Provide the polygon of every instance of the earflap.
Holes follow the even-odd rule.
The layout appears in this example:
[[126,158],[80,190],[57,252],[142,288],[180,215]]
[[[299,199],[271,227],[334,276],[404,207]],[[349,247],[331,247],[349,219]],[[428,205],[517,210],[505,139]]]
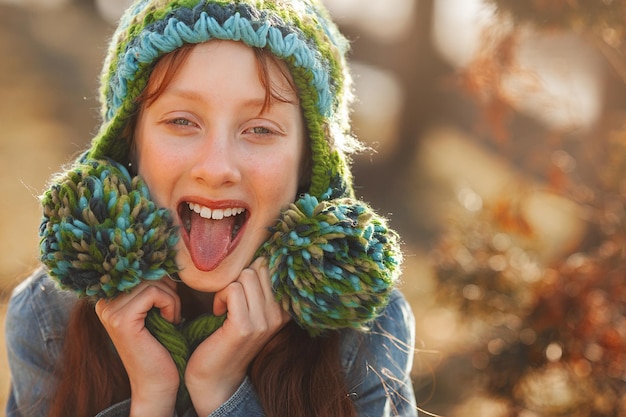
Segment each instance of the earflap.
[[386,304],[399,276],[402,257],[397,234],[387,227],[385,220],[377,215],[366,203],[350,198],[320,200],[308,194],[302,196],[283,213],[277,225],[272,228],[272,235],[259,252],[268,257],[273,289],[277,300],[299,325],[307,330],[313,336],[330,329],[349,328],[363,328],[378,316]]
[[179,237],[168,210],[158,207],[150,198],[148,188],[140,177],[131,177],[124,166],[110,159],[82,161],[56,178],[42,198],[43,217],[40,229],[40,259],[62,288],[72,290],[80,296],[107,298],[131,289],[144,280],[157,280],[167,275],[176,273],[175,246]]

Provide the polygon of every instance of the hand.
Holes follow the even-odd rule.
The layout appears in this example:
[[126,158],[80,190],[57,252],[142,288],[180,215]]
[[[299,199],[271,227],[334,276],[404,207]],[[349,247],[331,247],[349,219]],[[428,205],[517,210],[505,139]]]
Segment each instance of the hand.
[[243,381],[250,363],[267,342],[288,322],[289,316],[276,302],[272,291],[267,263],[264,258],[258,258],[247,268],[243,270],[237,280],[215,294],[213,312],[217,315],[228,313],[224,324],[214,333],[197,347],[188,362],[185,374],[185,382],[198,415],[208,415],[231,397]]
[[131,417],[146,415],[153,416],[166,415],[171,417],[174,413],[177,392],[179,384],[179,376],[176,366],[169,353],[149,331],[145,326],[145,321],[148,311],[154,307],[159,308],[164,319],[174,323],[180,322],[180,300],[176,291],[176,284],[170,280],[164,279],[157,281],[144,281],[127,294],[123,294],[111,300],[100,299],[96,305],[96,312],[117,350],[129,377],[131,389]]

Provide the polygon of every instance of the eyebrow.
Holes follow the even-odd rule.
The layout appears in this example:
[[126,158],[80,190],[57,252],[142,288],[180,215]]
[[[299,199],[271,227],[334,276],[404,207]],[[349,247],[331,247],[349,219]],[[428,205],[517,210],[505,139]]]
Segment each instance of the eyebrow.
[[165,96],[170,95],[189,100],[194,101],[206,101],[203,95],[194,90],[189,89],[173,88],[166,88],[162,95]]
[[[192,89],[180,88],[173,88],[171,89],[167,89],[162,93],[165,96],[170,94],[184,99],[199,102],[206,102],[204,95]],[[249,98],[244,100],[242,107],[255,108],[264,108],[266,101],[265,95],[262,96]],[[284,101],[278,99],[271,94],[269,102],[271,106],[275,105],[286,104],[298,106],[298,102]]]

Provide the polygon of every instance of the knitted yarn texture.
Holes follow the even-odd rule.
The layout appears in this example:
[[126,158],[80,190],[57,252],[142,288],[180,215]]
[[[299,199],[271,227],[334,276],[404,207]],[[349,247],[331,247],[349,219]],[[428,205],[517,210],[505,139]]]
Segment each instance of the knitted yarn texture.
[[[40,258],[61,287],[95,299],[113,297],[122,292],[131,290],[143,280],[155,280],[176,274],[175,247],[179,237],[168,210],[156,206],[140,176],[131,177],[127,170],[114,160],[85,161],[58,177],[42,199],[44,216],[40,229]],[[361,328],[374,319],[384,306],[397,278],[402,257],[398,245],[398,235],[363,202],[349,198],[322,200],[306,193],[281,214],[280,219],[270,230],[272,234],[257,252],[268,258],[272,287],[277,300],[299,325],[315,336],[327,330],[351,327]]]
[[[143,280],[154,280],[177,274],[174,248],[180,237],[168,210],[156,206],[143,180],[126,169],[132,158],[128,127],[137,113],[136,99],[144,89],[156,62],[163,56],[186,44],[196,44],[216,39],[236,41],[268,51],[286,63],[296,87],[306,127],[310,159],[310,187],[292,205],[281,213],[257,255],[268,257],[272,286],[277,300],[296,322],[314,336],[330,330],[345,328],[364,329],[384,308],[399,276],[402,257],[397,234],[365,203],[355,199],[347,154],[359,143],[350,135],[348,110],[351,103],[351,80],[345,59],[348,45],[318,0],[138,0],[127,9],[113,37],[102,69],[100,94],[102,123],[88,150],[65,172],[52,179],[50,187],[42,197],[43,217],[40,229],[41,260],[61,287],[86,297],[109,298],[131,290]],[[196,345],[218,328],[225,319],[207,316],[179,328],[168,323],[152,311],[145,325],[171,353],[182,377],[187,360]],[[188,405],[188,396],[182,382],[178,400],[180,410]]]
[[[386,304],[397,277],[401,260],[397,235],[365,203],[349,198],[318,201],[316,197],[305,194],[283,212],[270,237],[257,253],[268,258],[272,287],[277,300],[296,322],[314,337],[324,331],[343,328],[363,328],[379,314]],[[92,298],[110,298],[139,284],[142,279],[152,280],[176,273],[174,246],[179,239],[168,209],[156,208],[141,177],[131,177],[126,169],[112,160],[85,161],[57,179],[43,197],[44,217],[40,230],[41,240],[41,259],[61,287]],[[226,317],[203,316],[187,324],[176,326],[164,320],[158,312],[150,311],[145,325],[170,353],[178,369],[180,380],[177,409],[182,412],[190,406],[190,398],[184,382],[186,363],[197,345],[216,330]]]
[[50,274],[57,279],[61,287],[75,290],[79,295],[101,298],[111,297],[122,291],[130,290],[144,280],[157,280],[177,271],[174,246],[179,238],[168,210],[157,207],[150,199],[148,188],[139,177],[132,178],[124,166],[110,160],[92,160],[78,165],[57,178],[42,199],[44,218],[40,228],[40,241],[41,260],[48,268]]

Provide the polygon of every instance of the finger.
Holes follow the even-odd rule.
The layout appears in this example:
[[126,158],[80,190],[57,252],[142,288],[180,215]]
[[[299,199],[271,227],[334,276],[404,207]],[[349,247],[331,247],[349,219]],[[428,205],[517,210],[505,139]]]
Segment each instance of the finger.
[[262,289],[267,309],[271,318],[271,322],[280,322],[283,324],[290,320],[290,316],[289,315],[276,300],[275,294],[272,287],[271,279],[267,259],[264,257],[259,257],[249,266],[258,274],[258,280]]
[[95,305],[95,310],[98,317],[102,317],[103,312],[107,307],[107,305],[110,301],[111,300],[102,298],[97,301]]
[[248,320],[258,330],[264,331],[268,327],[267,314],[268,301],[264,292],[260,281],[260,277],[256,270],[251,268],[247,268],[242,271],[238,280],[241,284],[243,288],[249,314]]
[[242,271],[237,281],[240,282],[243,287],[247,302],[250,310],[256,310],[265,304],[265,294],[260,279],[261,277],[258,271],[250,267]]
[[213,305],[213,313],[218,316],[229,313],[229,319],[235,319],[243,314],[247,314],[248,308],[245,293],[242,285],[239,281],[235,281],[220,291],[215,294]]
[[156,286],[174,297],[177,297],[177,292],[176,287],[172,287],[162,279],[155,281],[143,281],[129,292],[119,294],[113,298],[98,300],[104,303],[96,303],[100,305],[99,310],[101,311],[110,304],[115,308],[122,308],[140,294],[147,288],[151,286]]
[[[154,307],[159,309],[162,317],[168,321],[174,323],[180,322],[181,318],[181,309],[180,298],[177,292],[177,284],[166,277],[156,281],[146,281],[142,289],[136,293],[136,297],[141,295],[148,297],[145,301],[146,305],[150,305],[150,299],[154,297],[150,308]],[[171,298],[163,297],[160,292],[165,294]]]
[[[256,277],[256,273],[250,269],[245,269],[240,275],[238,280],[230,284],[222,291],[216,294],[214,309],[215,315],[225,310],[228,314],[227,318],[222,328],[226,333],[237,338],[233,340],[253,340],[250,338],[257,338],[268,330],[268,325],[263,307],[264,303],[258,298],[263,298],[260,294],[260,285]],[[254,289],[255,285],[256,280],[256,290]]]
[[177,293],[168,286],[166,284],[162,286],[155,286],[151,287],[146,291],[153,291],[149,294],[147,296],[151,298],[153,303],[153,307],[158,308],[162,317],[166,320],[172,323],[177,323],[181,321],[180,313],[181,315],[180,299]]
[[[177,290],[178,288],[178,284],[167,277],[165,277],[160,280],[154,282],[155,287],[156,286],[171,296],[174,302],[172,305],[165,308],[162,308],[156,305],[154,306],[161,310],[161,315],[167,320],[174,323],[179,323],[181,320],[181,304],[180,297]],[[170,314],[169,310],[170,306],[173,310],[171,314]]]
[[258,279],[260,283],[263,294],[267,302],[272,302],[275,300],[275,296],[272,287],[270,275],[267,261],[265,257],[258,257],[250,266],[249,268],[255,271],[258,276]]
[[178,284],[178,283],[175,279],[175,278],[168,274],[161,278],[159,281],[161,281],[165,284],[172,289],[177,292]]
[[[250,322],[254,324],[255,328],[262,331],[279,327],[288,320],[288,316],[275,300],[269,284],[269,272],[262,259],[257,263],[253,263],[252,267],[243,271],[239,279],[242,284],[250,313]],[[257,267],[256,271],[253,267]]]
[[160,309],[162,317],[171,322],[176,322],[180,321],[180,299],[175,291],[164,283],[160,281],[143,282],[127,294],[123,294],[113,299],[107,300],[99,300],[96,305],[96,312],[102,321],[116,327],[124,325],[118,321],[123,321],[133,316],[137,319],[144,318],[148,311],[154,307]]

